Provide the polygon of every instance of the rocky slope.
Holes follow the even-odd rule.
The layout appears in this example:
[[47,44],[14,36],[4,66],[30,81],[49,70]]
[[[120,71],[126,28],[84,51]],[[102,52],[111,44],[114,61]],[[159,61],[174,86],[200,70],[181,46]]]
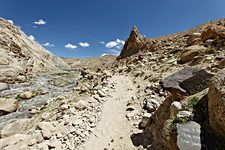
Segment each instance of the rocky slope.
[[[225,57],[225,36],[224,38],[225,28],[224,19],[205,24],[193,29],[184,32],[148,40],[154,41],[148,47],[150,48],[143,47],[143,45],[148,45],[147,42],[139,42],[141,36],[132,36],[137,29],[132,31],[130,37],[126,42],[127,44],[132,43],[128,51],[125,46],[118,61],[115,65],[121,74],[128,73],[136,77],[139,82],[143,80],[148,83],[140,91],[142,98],[146,97],[150,106],[145,106],[150,114],[151,118],[145,116],[140,124],[143,129],[143,133],[134,134],[133,138],[136,145],[141,145],[149,149],[223,149],[224,145],[223,123],[224,117],[221,116],[223,113],[224,98],[223,91],[224,70],[222,70],[225,66],[223,62]],[[135,49],[133,55],[129,57],[122,57],[126,51],[129,55],[131,49]],[[165,93],[162,90],[168,91],[168,95]],[[157,100],[158,96],[162,100]],[[217,77],[212,78],[213,74]],[[140,83],[139,87],[142,88]]]
[[0,84],[2,90],[0,102],[0,119],[4,123],[0,123],[1,130],[0,149],[47,149],[56,149],[105,150],[109,149],[124,150],[148,150],[173,150],[180,149],[184,150],[191,149],[195,150],[206,149],[224,149],[224,109],[225,39],[224,34],[225,18],[202,25],[190,30],[183,32],[156,38],[148,38],[139,34],[137,27],[134,27],[120,55],[116,61],[114,57],[106,57],[82,60],[76,59],[64,59],[73,69],[50,74],[45,72],[37,75],[36,83],[21,83],[8,87],[4,84]]
[[68,68],[68,66],[63,60],[49,52],[36,42],[30,39],[19,29],[12,24],[5,20],[0,17],[0,56],[1,54],[0,63],[0,81],[10,83],[19,82],[23,82],[28,79],[33,77],[34,73],[40,71],[46,71],[55,70],[63,68]]

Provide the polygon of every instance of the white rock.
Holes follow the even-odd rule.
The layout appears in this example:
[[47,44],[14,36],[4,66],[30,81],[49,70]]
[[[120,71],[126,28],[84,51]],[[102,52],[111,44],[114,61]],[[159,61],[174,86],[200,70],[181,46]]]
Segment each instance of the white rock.
[[179,119],[180,118],[188,118],[192,116],[192,112],[188,111],[179,111],[177,115],[175,116]]
[[69,107],[69,105],[65,104],[64,104],[60,106],[60,109],[63,110],[67,110]]
[[0,116],[2,112],[2,114],[7,113],[8,113],[16,111],[19,105],[18,101],[16,99],[12,99],[0,98]]
[[149,118],[153,115],[151,113],[144,113],[143,117]]
[[176,117],[177,113],[182,109],[182,106],[180,102],[176,101],[175,101],[171,104],[170,109],[170,116],[172,117]]
[[45,120],[49,118],[50,114],[51,113],[46,112],[42,114],[41,117],[44,121]]
[[9,84],[4,83],[0,83],[0,91],[7,90],[9,88],[8,85]]
[[55,127],[53,126],[51,122],[41,122],[37,124],[37,129],[40,129],[42,134],[44,138],[48,139],[52,137],[50,136],[52,136],[54,131],[55,131]]
[[145,104],[144,108],[150,112],[154,112],[160,105],[159,102],[154,99],[150,99],[146,101]]
[[50,139],[52,136],[53,135],[51,131],[49,130],[42,130],[41,132],[44,139]]
[[87,104],[82,100],[78,101],[75,105],[75,108],[81,110],[83,110],[87,108]]
[[30,99],[32,96],[33,95],[32,92],[28,91],[25,92],[20,94],[20,98],[25,99]]
[[32,135],[31,135],[33,139],[37,140],[36,141],[36,143],[40,143],[44,140],[42,135],[41,131],[37,130],[35,131],[34,131]]
[[106,95],[102,90],[98,90],[97,93],[100,97],[106,97]]
[[73,115],[76,114],[76,109],[72,107],[73,108],[69,108],[68,111],[68,113]]

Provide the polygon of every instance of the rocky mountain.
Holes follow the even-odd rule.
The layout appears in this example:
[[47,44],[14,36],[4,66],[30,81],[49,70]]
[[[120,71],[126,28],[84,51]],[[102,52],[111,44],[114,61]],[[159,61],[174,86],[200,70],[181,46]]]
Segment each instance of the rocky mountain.
[[22,31],[12,24],[4,19],[0,18],[0,56],[1,54],[0,63],[0,81],[10,83],[19,82],[23,82],[33,77],[34,73],[40,71],[47,71],[58,70],[64,68],[68,68],[68,65],[61,59],[45,49],[39,44],[33,40],[28,38]]
[[[209,150],[224,149],[225,143],[225,119],[224,115],[225,105],[224,101],[225,73],[225,18],[207,23],[186,31],[156,38],[148,38],[139,34],[137,27],[133,28],[127,40],[119,57],[108,56],[87,59],[65,58],[64,60],[71,66],[71,70],[63,70],[53,73],[45,72],[38,74],[35,81],[15,84],[5,85],[4,83],[0,84],[1,91],[0,96],[0,149],[25,149],[29,150],[52,149],[105,150],[111,149],[122,150],[198,150],[202,149]],[[21,62],[26,62],[24,57]],[[7,23],[8,26],[13,26]]]

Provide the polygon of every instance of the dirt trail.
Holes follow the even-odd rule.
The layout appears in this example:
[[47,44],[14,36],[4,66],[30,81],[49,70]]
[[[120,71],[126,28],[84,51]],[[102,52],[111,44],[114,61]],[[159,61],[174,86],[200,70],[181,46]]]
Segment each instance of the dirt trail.
[[127,120],[126,115],[127,102],[131,99],[131,97],[135,95],[136,87],[134,86],[131,78],[126,76],[116,76],[118,75],[111,77],[110,82],[116,83],[115,84],[115,89],[111,89],[107,92],[109,96],[106,97],[106,101],[103,105],[103,110],[101,119],[98,125],[93,133],[86,143],[86,147],[82,149],[85,150],[104,150],[102,149],[106,148],[109,150],[113,149],[118,150],[133,150],[138,149],[134,147],[130,138],[132,128],[133,128],[131,123]]

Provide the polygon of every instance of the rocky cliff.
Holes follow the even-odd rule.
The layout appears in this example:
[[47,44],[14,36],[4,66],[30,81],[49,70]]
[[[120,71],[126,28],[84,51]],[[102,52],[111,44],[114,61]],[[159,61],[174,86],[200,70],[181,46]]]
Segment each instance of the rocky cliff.
[[64,68],[68,68],[68,65],[61,59],[45,49],[35,41],[28,38],[26,34],[9,22],[1,18],[0,19],[0,56],[1,54],[0,63],[0,82],[6,82],[10,83],[19,82],[23,82],[28,79],[33,77],[34,73],[40,71],[50,71]]

